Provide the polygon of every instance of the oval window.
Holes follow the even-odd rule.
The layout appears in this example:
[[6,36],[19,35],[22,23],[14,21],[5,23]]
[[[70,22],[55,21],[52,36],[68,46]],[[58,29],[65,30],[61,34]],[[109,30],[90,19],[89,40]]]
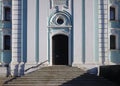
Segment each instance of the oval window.
[[64,19],[62,18],[58,18],[57,21],[57,23],[61,25],[62,24],[64,23]]

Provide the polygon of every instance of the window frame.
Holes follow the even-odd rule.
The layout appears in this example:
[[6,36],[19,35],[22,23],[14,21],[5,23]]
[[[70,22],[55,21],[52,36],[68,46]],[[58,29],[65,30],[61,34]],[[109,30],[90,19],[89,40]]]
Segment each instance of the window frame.
[[[110,4],[112,5],[109,5],[109,10],[108,15],[109,13],[108,17],[109,15],[109,20],[112,21],[118,21],[118,5],[114,4]],[[111,19],[110,16],[110,10],[111,6],[113,8],[115,8],[115,19]]]
[[[4,6],[4,19],[3,17],[4,21],[11,21],[11,8],[7,6]],[[9,14],[9,18],[7,18],[8,15],[6,10],[8,10],[8,8],[10,13]]]
[[[3,42],[3,49],[6,50],[11,50],[11,36],[9,35],[4,35],[3,40],[4,44]],[[9,38],[9,43],[10,43],[8,47],[6,43]]]
[[[110,20],[116,20],[116,8],[112,6],[110,6],[110,15]],[[111,17],[112,13],[111,15],[111,12],[113,12],[113,17]]]
[[[117,47],[116,47],[116,35],[110,35],[110,50],[115,50]],[[111,44],[114,44],[114,47],[113,46],[111,46]],[[111,43],[111,41],[115,43]],[[112,39],[111,37],[113,37]],[[114,38],[114,39],[113,39]],[[114,40],[114,41],[113,41]]]

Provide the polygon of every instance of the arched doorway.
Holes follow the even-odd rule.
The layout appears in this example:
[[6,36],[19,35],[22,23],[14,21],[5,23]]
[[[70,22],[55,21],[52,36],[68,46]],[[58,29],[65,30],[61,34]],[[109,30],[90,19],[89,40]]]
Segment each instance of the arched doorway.
[[68,36],[60,34],[58,35],[56,35],[52,37],[52,58],[53,60],[52,61],[53,65],[68,65]]

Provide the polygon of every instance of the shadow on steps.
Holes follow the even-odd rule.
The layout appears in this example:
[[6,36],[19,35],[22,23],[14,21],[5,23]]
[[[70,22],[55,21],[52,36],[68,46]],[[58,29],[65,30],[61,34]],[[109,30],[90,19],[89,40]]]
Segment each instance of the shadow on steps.
[[84,74],[76,78],[72,79],[72,80],[65,83],[59,86],[120,86],[102,77],[97,76],[92,74],[84,73]]
[[63,66],[52,66],[50,67],[45,67],[31,73],[21,77],[15,77],[6,81],[4,84],[4,86],[10,85],[11,86],[15,85],[18,86],[16,85],[23,86],[120,86],[102,77],[87,73],[81,69],[73,67]]
[[100,75],[99,73],[100,76],[105,78],[109,80],[118,84],[119,84],[119,86],[120,86],[120,69],[120,65],[106,65],[104,66],[100,66]]

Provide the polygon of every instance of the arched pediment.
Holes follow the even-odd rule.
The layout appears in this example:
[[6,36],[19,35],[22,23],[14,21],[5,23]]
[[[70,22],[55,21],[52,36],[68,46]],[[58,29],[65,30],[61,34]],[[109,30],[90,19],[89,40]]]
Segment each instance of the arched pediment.
[[65,12],[55,12],[57,13],[52,14],[50,18],[49,19],[48,25],[51,27],[64,27],[71,26],[71,18],[69,14]]

